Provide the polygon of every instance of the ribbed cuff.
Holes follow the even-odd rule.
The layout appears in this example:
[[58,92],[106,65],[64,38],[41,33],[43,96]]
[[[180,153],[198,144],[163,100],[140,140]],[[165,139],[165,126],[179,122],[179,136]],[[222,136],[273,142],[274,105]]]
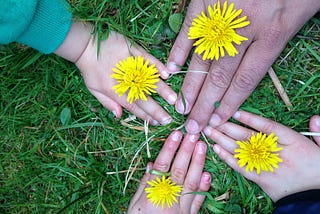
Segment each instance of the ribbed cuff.
[[25,44],[46,54],[54,52],[62,43],[66,37],[70,28],[72,20],[72,16],[69,10],[70,6],[66,1],[62,0],[39,0],[37,6],[33,19],[26,31],[17,39],[17,43],[18,42]]

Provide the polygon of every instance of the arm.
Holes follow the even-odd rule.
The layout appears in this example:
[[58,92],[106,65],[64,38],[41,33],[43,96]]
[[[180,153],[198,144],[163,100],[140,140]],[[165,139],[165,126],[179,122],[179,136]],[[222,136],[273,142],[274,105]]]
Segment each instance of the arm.
[[[92,33],[93,29],[90,23],[72,22],[72,17],[68,9],[69,7],[66,1],[60,0],[26,0],[22,1],[14,0],[10,0],[1,10],[1,16],[6,18],[2,25],[0,24],[0,43],[20,42],[38,50],[44,53],[54,53],[70,61],[75,63],[81,72],[86,85],[91,93],[101,102],[103,106],[113,112],[116,117],[122,116],[122,107],[124,107],[137,116],[144,120],[149,120],[151,124],[156,125],[160,124],[164,125],[169,123],[173,120],[168,113],[156,102],[149,96],[147,101],[140,101],[130,104],[127,102],[125,96],[118,97],[112,89],[112,87],[117,84],[115,80],[110,78],[112,72],[112,68],[120,61],[131,55],[140,56],[150,60],[151,64],[156,64],[158,70],[165,70],[165,66],[158,60],[138,46],[131,45],[127,38],[115,32],[111,32],[107,40],[101,41],[99,56],[97,58],[98,42],[96,38]],[[174,104],[177,96],[175,92],[161,80],[157,84],[157,92],[170,104]],[[18,24],[22,17],[26,17],[22,24]],[[10,33],[6,36],[7,29],[10,29]],[[13,10],[7,10],[12,6]]]
[[51,53],[59,47],[64,40],[70,28],[72,16],[70,12],[68,11],[69,5],[66,1],[60,0],[9,0],[1,2],[0,15],[0,44],[7,44],[11,42],[18,42],[27,45],[44,53]]

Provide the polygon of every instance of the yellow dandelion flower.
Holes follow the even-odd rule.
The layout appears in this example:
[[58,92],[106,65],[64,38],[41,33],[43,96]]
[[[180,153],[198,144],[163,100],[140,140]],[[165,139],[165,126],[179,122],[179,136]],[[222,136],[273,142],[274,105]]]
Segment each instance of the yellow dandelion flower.
[[278,163],[283,161],[279,156],[278,151],[282,150],[282,147],[278,147],[277,142],[278,138],[273,132],[268,136],[260,132],[260,133],[256,134],[252,134],[251,138],[247,141],[237,141],[239,148],[235,149],[235,153],[234,157],[239,159],[238,162],[239,166],[242,167],[246,165],[246,173],[249,169],[252,172],[255,168],[258,175],[262,171],[269,171],[273,172],[274,171],[273,167],[278,169]]
[[127,101],[131,104],[133,102],[140,99],[146,101],[147,99],[146,94],[149,95],[156,92],[155,89],[157,88],[156,83],[160,81],[158,71],[154,64],[149,66],[149,60],[145,61],[143,57],[139,56],[135,57],[131,56],[117,63],[115,68],[111,69],[115,72],[110,76],[117,80],[118,84],[111,88],[120,96],[121,96],[128,91]]
[[220,56],[223,57],[225,56],[225,49],[229,56],[235,56],[238,52],[233,43],[240,45],[242,41],[248,40],[247,38],[240,35],[236,33],[235,29],[244,27],[250,24],[250,21],[248,21],[246,16],[236,19],[242,12],[242,8],[238,10],[234,9],[234,3],[230,3],[229,7],[227,1],[225,1],[222,9],[220,5],[220,1],[213,5],[213,9],[209,4],[208,9],[208,16],[203,12],[194,19],[188,33],[188,38],[197,40],[192,46],[197,46],[194,52],[200,55],[204,52],[202,58],[203,60],[210,59],[214,59],[218,60]]
[[149,201],[153,203],[157,208],[159,204],[161,204],[161,205],[163,209],[166,204],[170,209],[173,205],[173,204],[178,202],[177,197],[181,195],[179,194],[182,190],[182,186],[178,185],[174,182],[171,181],[171,177],[168,177],[162,176],[161,181],[159,177],[156,177],[156,179],[146,182],[151,186],[147,188],[145,188],[145,192],[147,193],[147,197]]

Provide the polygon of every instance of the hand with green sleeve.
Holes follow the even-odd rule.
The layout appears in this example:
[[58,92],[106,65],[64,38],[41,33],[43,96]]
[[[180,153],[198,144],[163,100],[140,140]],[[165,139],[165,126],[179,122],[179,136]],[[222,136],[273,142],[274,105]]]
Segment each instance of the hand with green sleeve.
[[[132,113],[144,120],[149,120],[151,124],[167,124],[172,120],[168,113],[156,102],[152,98],[148,97],[147,101],[137,101],[131,104],[126,100],[126,96],[120,97],[111,89],[117,82],[109,76],[112,74],[112,68],[121,60],[125,59],[132,54],[135,56],[142,56],[146,59],[150,60],[150,64],[155,64],[158,70],[165,70],[165,66],[159,61],[138,46],[134,46],[123,36],[115,32],[111,32],[107,40],[101,42],[99,55],[97,56],[98,45],[94,35],[92,26],[88,23],[72,22],[72,16],[70,12],[70,6],[66,0],[7,0],[2,3],[0,10],[0,44],[7,44],[13,42],[21,43],[29,46],[43,53],[54,53],[70,61],[75,63],[81,72],[86,85],[91,93],[102,103],[102,105],[111,111],[119,118],[122,114],[122,107],[126,108]],[[174,104],[177,96],[175,92],[161,80],[157,84],[157,93],[165,99],[170,104]]]

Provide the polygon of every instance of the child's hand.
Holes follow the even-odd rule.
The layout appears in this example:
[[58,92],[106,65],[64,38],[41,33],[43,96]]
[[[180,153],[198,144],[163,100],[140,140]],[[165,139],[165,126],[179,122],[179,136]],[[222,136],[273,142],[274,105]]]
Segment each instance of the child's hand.
[[[147,213],[151,214],[160,213],[189,213],[194,214],[198,212],[205,198],[205,195],[189,194],[185,194],[191,192],[208,191],[211,183],[211,175],[207,172],[203,172],[206,154],[206,145],[204,142],[198,141],[199,135],[186,135],[182,141],[182,134],[180,131],[174,131],[167,139],[154,164],[150,163],[148,165],[149,171],[152,169],[162,172],[171,172],[172,181],[183,187],[181,196],[177,198],[178,203],[174,203],[172,208],[166,207],[162,210],[161,203],[157,209],[146,197],[145,188],[149,186],[147,182],[156,177],[156,175],[152,175],[147,172],[142,179],[140,185],[129,206],[128,213]],[[178,150],[179,144],[181,148]],[[177,155],[175,154],[178,149]]]
[[[207,127],[204,132],[216,143],[213,147],[218,156],[234,169],[239,172],[247,178],[255,182],[270,196],[274,202],[286,196],[294,193],[312,189],[320,189],[320,138],[315,138],[315,143],[302,135],[287,127],[275,122],[244,111],[235,113],[234,118],[240,122],[253,128],[254,130],[269,134],[273,132],[279,137],[278,142],[283,149],[280,152],[280,157],[283,161],[274,172],[262,172],[259,175],[254,172],[246,172],[245,167],[240,168],[237,162],[238,160],[233,157],[234,151],[237,147],[236,140],[247,140],[251,135],[253,130],[228,122],[214,129]],[[320,132],[320,116],[313,116],[310,122],[310,130],[314,132]]]
[[[150,64],[156,64],[159,71],[164,70],[165,66],[160,61],[156,59],[141,48],[131,42],[119,33],[114,32],[110,32],[108,38],[100,43],[99,54],[98,53],[98,44],[97,40],[93,35],[92,37],[83,53],[76,63],[82,74],[86,85],[91,93],[99,100],[102,105],[114,113],[119,118],[122,114],[122,106],[138,117],[144,120],[149,120],[151,124],[155,125],[160,124],[164,125],[169,123],[172,120],[168,113],[156,102],[150,97],[145,101],[140,100],[130,104],[127,100],[126,94],[120,97],[111,88],[118,83],[109,76],[113,73],[112,68],[121,60],[123,60],[132,55],[135,56],[142,56],[146,59],[150,59]],[[161,80],[157,84],[157,92],[162,97],[170,104],[174,104],[177,96],[173,90]]]
[[[146,59],[150,60],[150,64],[155,64],[160,73],[166,69],[164,65],[158,60],[120,34],[115,32],[111,32],[106,40],[100,42],[99,48],[96,36],[92,35],[93,29],[90,23],[74,22],[71,27],[65,40],[55,52],[58,55],[76,64],[83,76],[86,85],[91,93],[99,100],[102,105],[114,113],[116,117],[121,117],[122,113],[122,106],[138,117],[144,120],[149,120],[151,124],[155,125],[160,124],[164,125],[170,123],[172,119],[168,113],[156,102],[149,96],[146,102],[139,100],[129,105],[126,94],[120,97],[111,88],[117,84],[116,80],[111,78],[112,70],[120,60],[124,60],[130,56],[141,56]],[[176,93],[167,85],[161,79],[157,84],[156,92],[170,104],[175,104],[177,97]]]

